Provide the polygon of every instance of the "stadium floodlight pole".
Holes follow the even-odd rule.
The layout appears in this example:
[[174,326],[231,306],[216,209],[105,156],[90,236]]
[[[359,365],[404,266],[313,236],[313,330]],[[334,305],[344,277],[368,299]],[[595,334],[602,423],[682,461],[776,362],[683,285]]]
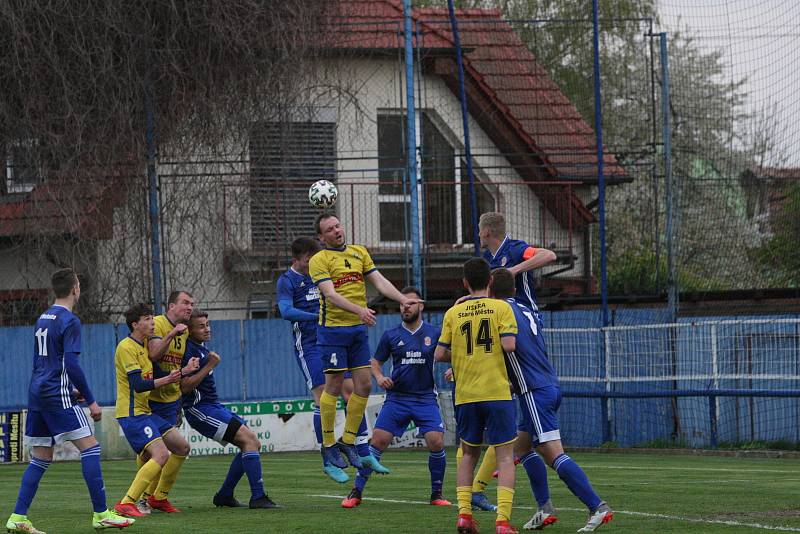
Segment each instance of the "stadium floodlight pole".
[[665,191],[667,207],[666,222],[667,260],[668,264],[668,296],[668,308],[671,322],[675,322],[677,318],[678,304],[678,282],[676,272],[674,233],[675,212],[675,202],[672,178],[671,127],[670,118],[670,87],[668,58],[667,35],[663,32],[659,34],[660,40],[660,56],[662,75],[662,116],[663,127],[662,132],[664,156],[664,169]]
[[602,326],[608,326],[609,322],[608,295],[607,270],[606,234],[605,221],[605,185],[602,131],[602,109],[600,79],[599,38],[599,25],[598,0],[592,0],[593,20],[594,89],[595,107],[595,126],[597,153],[598,199],[599,204],[598,215],[601,269]]
[[403,7],[404,15],[405,65],[406,83],[407,119],[406,167],[408,180],[410,186],[412,259],[412,274],[414,287],[422,287],[422,271],[420,237],[418,192],[416,127],[414,81],[414,68],[411,1],[403,0]]
[[159,234],[160,236],[159,221],[158,190],[157,182],[155,137],[154,130],[154,118],[152,90],[149,80],[145,80],[144,85],[145,112],[146,124],[147,166],[149,185],[149,209],[150,225],[151,265],[153,283],[154,315],[160,315],[162,310],[161,283],[161,266]]
[[474,256],[480,256],[480,245],[478,225],[477,198],[473,171],[468,119],[469,119],[466,98],[462,52],[460,37],[457,20],[455,15],[454,0],[448,0],[448,4],[449,16],[454,39],[458,72],[458,76],[462,117],[462,121],[464,133],[465,157],[469,183],[471,216],[473,232],[474,252]]

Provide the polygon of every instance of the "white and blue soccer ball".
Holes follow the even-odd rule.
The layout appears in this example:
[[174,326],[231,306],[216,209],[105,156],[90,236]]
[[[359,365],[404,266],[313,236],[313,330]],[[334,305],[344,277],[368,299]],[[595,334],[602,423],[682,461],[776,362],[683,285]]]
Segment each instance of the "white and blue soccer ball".
[[336,187],[332,182],[325,180],[319,180],[312,184],[309,190],[308,197],[310,202],[314,207],[323,209],[332,207],[336,202],[338,195],[338,191]]

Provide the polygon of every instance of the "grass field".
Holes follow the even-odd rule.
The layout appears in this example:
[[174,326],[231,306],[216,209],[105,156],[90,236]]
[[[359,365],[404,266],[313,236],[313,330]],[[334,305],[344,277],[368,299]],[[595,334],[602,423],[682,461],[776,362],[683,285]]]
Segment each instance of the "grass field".
[[[394,470],[390,476],[373,478],[367,487],[363,504],[353,511],[340,508],[339,503],[351,485],[337,485],[322,475],[317,453],[287,453],[262,456],[268,494],[286,508],[280,510],[214,509],[210,499],[227,470],[229,457],[198,457],[187,460],[171,498],[185,513],[171,515],[156,513],[135,523],[130,532],[219,533],[453,533],[457,509],[427,506],[429,483],[426,451],[391,451],[384,456],[386,465]],[[576,453],[572,455],[585,469],[598,492],[616,511],[614,520],[600,532],[651,533],[694,533],[786,531],[800,532],[800,460],[759,459],[643,454]],[[48,470],[29,514],[35,525],[51,534],[91,532],[89,499],[77,463],[55,463]],[[551,471],[550,486],[560,521],[544,530],[551,533],[575,532],[586,520],[586,511]],[[135,469],[132,461],[108,461],[103,463],[108,500],[111,505],[124,493]],[[24,465],[0,466],[0,499],[5,519],[12,509]],[[521,527],[533,513],[533,499],[523,470],[518,468],[513,523]],[[445,496],[454,502],[454,451],[449,450]],[[484,532],[493,532],[494,513],[475,512]],[[246,501],[249,494],[245,478],[237,489],[237,497]],[[494,501],[494,484],[488,493]]]

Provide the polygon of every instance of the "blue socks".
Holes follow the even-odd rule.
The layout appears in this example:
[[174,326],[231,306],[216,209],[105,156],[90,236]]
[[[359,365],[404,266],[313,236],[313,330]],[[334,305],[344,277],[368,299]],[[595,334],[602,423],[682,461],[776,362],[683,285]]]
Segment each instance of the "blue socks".
[[[366,484],[368,479],[372,472],[372,469],[364,467],[366,468],[359,469],[355,481],[355,489],[362,492]],[[379,450],[367,444],[368,451],[364,456],[370,454],[374,457],[380,462],[382,451]]]
[[520,461],[524,468],[527,474],[532,491],[539,506],[545,505],[550,499],[550,494],[547,479],[547,468],[543,460],[533,451],[531,451],[521,457]]
[[366,421],[366,414],[361,422],[355,442],[356,448],[357,453],[361,456],[366,456],[370,454],[371,448],[369,445],[369,439]]
[[592,513],[602,502],[602,501],[593,489],[584,471],[568,456],[562,453],[554,461],[552,466],[574,495],[580,499]]
[[101,468],[100,458],[101,448],[99,444],[88,448],[81,452],[81,459],[82,473],[91,497],[94,512],[103,512],[107,510],[105,490]]
[[241,459],[244,471],[248,479],[251,491],[251,501],[263,497],[265,494],[263,485],[262,472],[259,453],[255,451],[241,453]]
[[23,475],[17,501],[14,510],[14,514],[26,515],[33,499],[37,491],[40,480],[49,466],[51,462],[31,457],[31,460]]
[[446,454],[444,448],[440,451],[429,453],[428,463],[431,479],[431,493],[441,493],[446,466]]
[[232,497],[234,494],[234,490],[244,473],[244,469],[242,459],[242,453],[240,452],[235,455],[231,462],[227,475],[221,487],[218,492],[219,495]]
[[[313,425],[315,433],[317,443],[320,447],[320,452],[322,453],[322,441],[323,443],[321,420],[320,409],[318,405],[316,405],[313,412]],[[323,461],[323,466],[324,468],[327,464],[325,460],[324,454],[322,454]]]

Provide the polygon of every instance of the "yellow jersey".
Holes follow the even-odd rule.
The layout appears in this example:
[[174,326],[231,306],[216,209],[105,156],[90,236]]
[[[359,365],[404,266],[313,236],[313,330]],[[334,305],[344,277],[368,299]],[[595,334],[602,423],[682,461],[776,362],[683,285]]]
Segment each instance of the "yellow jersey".
[[517,325],[513,311],[508,303],[502,300],[479,297],[467,300],[450,308],[445,314],[438,344],[451,350],[451,360],[456,387],[455,404],[511,399],[510,387],[501,340],[503,336],[517,336]]
[[[182,334],[173,338],[166,352],[159,361],[154,364],[158,367],[155,372],[156,377],[166,376],[172,371],[176,369],[180,369],[188,338],[188,330]],[[168,403],[181,399],[180,384],[176,382],[151,391],[150,400],[155,402]],[[154,337],[165,338],[175,326],[166,315],[160,315],[154,318],[155,325],[154,332]]]
[[115,417],[118,418],[150,414],[151,412],[148,402],[151,391],[137,393],[130,388],[128,374],[137,371],[141,371],[142,379],[153,380],[153,366],[148,354],[147,340],[142,344],[129,336],[118,343],[115,353],[115,369],[117,389],[117,398],[115,408]]
[[[324,249],[316,253],[311,259],[309,265],[309,274],[316,285],[327,280],[331,280],[337,293],[352,303],[363,307],[367,307],[365,276],[376,270],[374,263],[366,248],[361,245],[347,245],[341,249]],[[326,302],[326,297],[320,292],[319,326],[354,326],[364,324],[358,315],[337,307]]]

